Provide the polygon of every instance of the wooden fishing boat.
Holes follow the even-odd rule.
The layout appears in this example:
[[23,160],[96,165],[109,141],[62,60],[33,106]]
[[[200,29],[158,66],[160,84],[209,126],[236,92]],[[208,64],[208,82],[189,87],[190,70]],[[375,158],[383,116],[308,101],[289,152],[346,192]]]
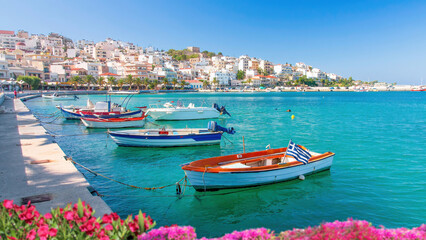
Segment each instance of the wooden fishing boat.
[[120,146],[149,147],[173,147],[188,146],[211,145],[220,144],[221,138],[223,133],[226,132],[233,135],[236,131],[232,128],[225,128],[221,127],[214,122],[213,127],[210,122],[208,128],[196,128],[174,129],[146,129],[134,130],[112,131],[108,132],[112,139]]
[[66,119],[76,119],[78,120],[82,118],[122,118],[136,117],[140,117],[142,113],[142,110],[138,109],[139,110],[130,111],[123,108],[114,108],[110,110],[93,109],[68,108],[65,108],[60,106],[59,108]]
[[86,127],[89,128],[118,128],[139,127],[144,127],[146,121],[146,117],[143,113],[141,117],[125,118],[111,118],[107,119],[101,118],[81,118],[81,120]]
[[281,148],[277,149],[270,149],[262,151],[229,155],[204,159],[181,165],[192,186],[198,191],[204,191],[255,186],[285,181],[295,179],[302,175],[307,175],[330,169],[333,161],[334,153],[328,152],[321,154],[307,150],[312,156],[306,164],[295,160],[295,158],[286,154],[287,148]]
[[[131,111],[120,105],[111,102],[111,100],[107,101],[101,101],[94,104],[88,99],[87,102],[87,106],[83,107],[72,106],[64,107],[61,105],[56,107],[61,110],[62,115],[67,119],[71,120],[73,119],[78,120],[82,118],[95,118],[93,119],[102,118],[106,119],[115,118],[122,118],[141,117],[143,111],[140,107],[137,110]],[[126,97],[126,98],[123,102],[127,99],[131,99]]]

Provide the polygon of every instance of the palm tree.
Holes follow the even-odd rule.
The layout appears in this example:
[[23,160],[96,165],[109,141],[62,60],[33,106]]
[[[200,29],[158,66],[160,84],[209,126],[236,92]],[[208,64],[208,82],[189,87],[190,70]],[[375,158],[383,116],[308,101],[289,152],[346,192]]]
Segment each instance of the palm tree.
[[111,76],[107,78],[107,81],[110,86],[111,91],[112,90],[112,86],[117,84],[116,78],[112,76]]
[[133,75],[129,75],[125,78],[124,82],[128,84],[129,84],[129,90],[133,89],[132,88],[133,82],[134,84],[134,80],[132,76]]
[[252,79],[250,78],[246,81],[248,84],[249,86],[252,82]]
[[142,82],[141,78],[137,77],[139,78],[135,78],[134,83],[136,84],[138,92],[140,89],[140,85],[142,85],[143,81]]
[[209,82],[206,80],[202,80],[203,82],[203,88],[205,89],[209,86]]
[[77,89],[75,88],[79,85],[78,84],[82,83],[82,80],[80,76],[74,76],[70,78],[67,82],[68,82],[73,85],[75,90]]
[[173,90],[175,90],[175,87],[178,82],[176,78],[173,78],[172,82],[173,86]]
[[157,79],[153,81],[156,91],[159,83],[159,81]]
[[148,90],[149,81],[150,83],[149,78],[148,79],[147,77],[143,79],[143,84],[146,90],[147,88]]
[[91,75],[87,75],[84,80],[84,81],[87,85],[87,90],[91,89],[90,88],[90,84],[95,83],[96,83],[96,79]]
[[184,87],[191,84],[185,81],[182,82],[183,88],[186,88]]
[[123,84],[124,86],[125,80],[123,79],[119,79],[117,83],[117,85],[119,88],[119,90],[122,90]]
[[97,84],[99,85],[99,90],[103,89],[103,85],[105,84],[105,78],[101,76],[101,78],[100,76],[97,80]]
[[162,82],[163,82],[164,87],[167,89],[167,84],[168,86],[169,82],[167,78],[164,78]]
[[216,78],[215,76],[212,82],[215,86],[216,84],[216,89],[219,82]]

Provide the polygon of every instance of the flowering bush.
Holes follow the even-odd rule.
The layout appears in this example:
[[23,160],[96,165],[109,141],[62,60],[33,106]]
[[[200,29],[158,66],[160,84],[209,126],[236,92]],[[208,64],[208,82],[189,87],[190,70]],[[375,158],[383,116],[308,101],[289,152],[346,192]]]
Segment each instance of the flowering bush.
[[[174,225],[169,227],[165,226],[157,229],[152,229],[155,225],[152,219],[141,212],[135,217],[129,216],[123,221],[116,213],[106,214],[100,219],[93,216],[94,212],[90,206],[79,200],[75,205],[69,204],[64,208],[58,208],[42,216],[31,203],[19,206],[8,200],[4,200],[0,205],[0,239],[86,239],[131,239],[146,240],[150,239],[165,240],[193,240],[197,238],[194,228],[190,226],[181,227]],[[365,221],[349,219],[343,222],[337,221],[303,229],[294,229],[275,234],[264,228],[252,229],[228,234],[215,239],[220,240],[261,240],[272,239],[276,240],[299,239],[368,239],[373,240],[396,239],[426,239],[426,225],[411,229],[402,228],[394,229],[377,228]],[[200,239],[207,240],[207,238]]]
[[13,204],[13,201],[8,200],[4,200],[0,207],[0,239],[28,239],[32,240],[37,238],[42,240],[50,238],[65,239],[120,239],[135,238],[155,226],[155,222],[140,211],[134,219],[130,216],[123,221],[116,213],[106,214],[101,218],[97,218],[93,216],[94,212],[90,206],[79,200],[75,205],[69,204],[64,208],[57,208],[48,213],[43,216],[36,210],[35,206],[30,204],[20,206]]

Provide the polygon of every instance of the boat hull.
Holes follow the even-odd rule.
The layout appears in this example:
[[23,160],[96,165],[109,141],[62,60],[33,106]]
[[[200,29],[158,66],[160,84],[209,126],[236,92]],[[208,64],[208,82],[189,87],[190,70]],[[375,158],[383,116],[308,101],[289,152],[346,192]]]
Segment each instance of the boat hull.
[[105,121],[89,121],[92,119],[87,119],[81,118],[82,121],[84,125],[88,128],[121,128],[140,127],[144,127],[146,120],[145,118],[141,119],[141,120],[117,122]]
[[211,145],[220,144],[221,138],[221,133],[213,133],[198,135],[178,135],[156,136],[141,136],[121,134],[110,132],[111,138],[120,146],[143,147],[179,147],[188,146]]
[[88,114],[84,112],[70,110],[62,108],[60,108],[61,111],[64,118],[71,120],[78,120],[82,118],[82,117],[87,118],[101,118],[105,119],[114,118],[125,118],[136,117],[140,117],[142,113],[142,110],[138,110],[129,112],[121,113],[110,113],[104,112],[94,113]]
[[221,115],[216,109],[212,108],[203,107],[198,109],[188,109],[160,108],[148,109],[146,113],[154,119],[157,120],[189,120],[206,119],[217,118]]
[[58,97],[47,95],[42,95],[43,100],[44,99],[48,99],[58,101],[74,100],[75,100],[75,97]]
[[326,158],[303,165],[298,165],[276,169],[261,171],[249,171],[227,172],[220,172],[216,173],[185,170],[185,172],[192,186],[198,191],[208,191],[233,188],[249,187],[269,184],[297,179],[301,175],[307,175],[312,174],[330,169],[333,161],[333,156],[331,156]]

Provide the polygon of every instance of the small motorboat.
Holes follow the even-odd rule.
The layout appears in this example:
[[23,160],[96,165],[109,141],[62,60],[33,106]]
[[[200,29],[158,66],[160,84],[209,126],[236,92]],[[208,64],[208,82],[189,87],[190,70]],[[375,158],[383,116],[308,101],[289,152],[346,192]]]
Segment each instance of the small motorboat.
[[[198,191],[204,191],[255,186],[285,181],[295,179],[302,175],[307,175],[330,169],[333,161],[334,153],[328,152],[321,154],[310,151],[302,146],[293,144],[286,148],[270,149],[262,151],[229,155],[204,159],[181,165],[192,186]],[[294,153],[296,148],[307,152],[303,161]]]
[[211,107],[197,107],[192,103],[185,107],[179,100],[177,104],[178,105],[174,105],[170,102],[165,103],[161,109],[155,106],[151,107],[146,111],[147,115],[151,116],[154,120],[190,120],[205,119],[218,118],[219,116],[227,114],[227,115],[231,116],[227,110],[222,105],[221,109],[216,103]]
[[81,120],[86,127],[89,128],[119,128],[140,127],[144,127],[146,121],[146,117],[143,113],[141,117],[125,118],[93,118],[81,118]]
[[124,99],[122,104],[120,105],[111,102],[111,98],[106,101],[97,102],[94,105],[88,98],[87,102],[87,106],[83,107],[67,106],[69,107],[57,106],[58,109],[60,109],[64,117],[69,120],[74,119],[78,120],[82,118],[102,118],[106,119],[115,118],[122,118],[141,117],[143,112],[142,107],[137,109],[138,110],[131,111],[124,107],[124,103],[129,101],[132,95],[130,95]]
[[426,87],[420,86],[418,87],[414,87],[416,88],[411,89],[411,91],[426,91]]
[[70,96],[72,95],[60,95],[57,93],[55,93],[51,95],[44,95],[43,93],[42,97],[43,99],[47,99],[60,101],[65,100],[75,100],[79,99],[76,95]]
[[135,94],[139,94],[139,91],[108,91],[107,93],[111,95],[128,95]]
[[60,106],[58,107],[61,111],[63,115],[66,119],[71,119],[92,118],[124,118],[137,117],[141,117],[142,112],[141,108],[133,111],[127,110],[127,109],[116,104],[112,104],[109,100],[108,102],[97,102],[93,108],[88,108],[68,107],[68,108]]
[[224,132],[231,134],[235,133],[234,128],[225,128],[218,125],[213,121],[208,123],[208,128],[196,128],[174,129],[164,129],[166,128],[154,129],[126,130],[120,131],[110,131],[108,132],[112,139],[120,146],[147,147],[175,147],[186,146],[211,145],[220,144],[221,138]]

